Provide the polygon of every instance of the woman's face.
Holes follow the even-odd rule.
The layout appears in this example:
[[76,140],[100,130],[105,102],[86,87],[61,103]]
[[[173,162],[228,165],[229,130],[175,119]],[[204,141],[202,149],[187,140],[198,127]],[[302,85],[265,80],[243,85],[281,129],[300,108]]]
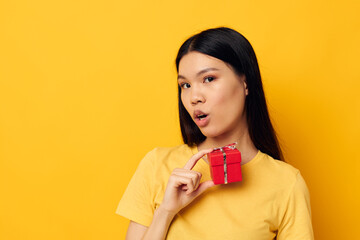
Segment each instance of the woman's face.
[[216,58],[194,51],[192,51],[183,56],[179,63],[179,67],[178,82],[181,88],[181,99],[184,106],[203,134],[209,138],[229,137],[235,139],[240,136],[247,127],[245,108],[245,99],[248,92],[245,81],[245,76],[238,76],[234,71],[231,66]]

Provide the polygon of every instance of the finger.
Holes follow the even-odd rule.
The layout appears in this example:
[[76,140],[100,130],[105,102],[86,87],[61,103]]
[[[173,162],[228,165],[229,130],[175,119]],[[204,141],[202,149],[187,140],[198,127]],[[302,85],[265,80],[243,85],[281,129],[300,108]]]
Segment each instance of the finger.
[[188,192],[192,192],[194,189],[194,184],[192,179],[184,176],[180,176],[178,175],[172,174],[169,179],[170,182],[173,187],[177,188],[181,186],[182,191],[183,190],[183,186],[181,185],[186,185],[187,189],[186,191]]
[[[195,181],[193,178],[194,190],[194,191],[197,190],[198,186],[199,188],[201,176],[200,175],[198,179],[197,177]],[[187,185],[183,185],[182,188],[183,191],[189,190],[188,189]]]
[[[196,190],[198,186],[202,175],[201,173],[189,170],[183,170],[186,172],[173,172],[173,175],[181,177],[185,177],[186,178],[191,179],[193,188],[194,189],[190,191]],[[186,185],[184,185],[180,188],[185,191],[189,189],[190,188]]]
[[215,186],[214,182],[211,180],[207,181],[206,181],[200,184],[199,187],[191,194],[194,194],[194,197],[196,197],[200,195],[204,192],[209,188]]
[[194,185],[194,189],[195,191],[198,187],[199,186],[202,175],[200,172],[196,172],[197,176],[195,176],[194,181],[195,181]]
[[198,161],[200,159],[206,154],[211,152],[214,150],[212,149],[207,149],[203,150],[199,152],[192,156],[188,162],[187,162],[183,168],[184,169],[191,170],[195,165]]
[[197,190],[198,186],[199,188],[200,183],[200,179],[195,179],[197,180],[195,184],[194,185],[194,190]]
[[173,174],[175,174],[181,176],[189,177],[189,178],[193,179],[194,185],[195,186],[197,182],[201,179],[202,175],[201,173],[196,171],[183,169],[177,169],[179,168],[175,169],[174,168]]

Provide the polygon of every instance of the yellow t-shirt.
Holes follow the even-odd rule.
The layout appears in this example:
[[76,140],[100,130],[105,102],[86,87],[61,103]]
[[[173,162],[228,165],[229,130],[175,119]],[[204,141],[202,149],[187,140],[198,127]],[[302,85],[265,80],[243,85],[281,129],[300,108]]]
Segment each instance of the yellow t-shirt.
[[[266,240],[274,239],[276,235],[278,240],[309,240],[314,239],[311,220],[310,198],[307,187],[299,171],[287,163],[273,159],[268,155],[259,151],[253,159],[242,166],[243,181],[224,185],[217,185],[209,189],[176,215],[171,224],[168,231],[167,239],[171,240],[184,239],[228,240],[232,239],[251,240]],[[197,152],[197,147],[190,148],[186,144],[171,148],[156,148],[148,153],[140,163],[125,192],[118,206],[116,213],[145,226],[149,226],[152,220],[154,211],[161,204],[169,177],[173,169],[183,167],[193,154]],[[192,170],[202,173],[202,181],[211,180],[209,165],[201,158]]]

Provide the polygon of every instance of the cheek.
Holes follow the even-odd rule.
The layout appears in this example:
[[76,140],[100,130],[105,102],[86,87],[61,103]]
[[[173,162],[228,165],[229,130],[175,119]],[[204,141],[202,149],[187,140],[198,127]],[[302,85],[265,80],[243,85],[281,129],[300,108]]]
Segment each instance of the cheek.
[[183,105],[188,112],[188,106],[189,108],[188,104],[188,100],[186,96],[186,94],[182,93],[181,92],[180,98]]
[[185,106],[185,101],[183,93],[181,93],[180,98],[183,105]]
[[234,114],[238,116],[238,115],[242,115],[244,110],[245,96],[241,89],[234,88],[230,90],[223,93],[225,94],[220,95],[219,94],[215,100],[217,109],[222,113],[219,115],[225,115],[229,116]]
[[236,105],[244,99],[244,94],[241,92],[244,91],[240,88],[235,87],[233,88],[232,88],[220,91],[222,94],[217,94],[215,98],[213,99],[216,104],[217,105],[225,107],[226,106],[227,107]]

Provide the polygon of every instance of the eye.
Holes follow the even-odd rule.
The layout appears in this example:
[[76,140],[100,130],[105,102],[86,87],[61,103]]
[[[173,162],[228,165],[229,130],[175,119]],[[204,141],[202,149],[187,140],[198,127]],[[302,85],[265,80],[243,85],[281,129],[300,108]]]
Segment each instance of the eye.
[[204,78],[204,82],[210,82],[214,80],[215,80],[215,78],[211,76],[206,77]]
[[180,84],[180,87],[184,89],[189,88],[190,88],[190,84],[188,83],[184,83]]

